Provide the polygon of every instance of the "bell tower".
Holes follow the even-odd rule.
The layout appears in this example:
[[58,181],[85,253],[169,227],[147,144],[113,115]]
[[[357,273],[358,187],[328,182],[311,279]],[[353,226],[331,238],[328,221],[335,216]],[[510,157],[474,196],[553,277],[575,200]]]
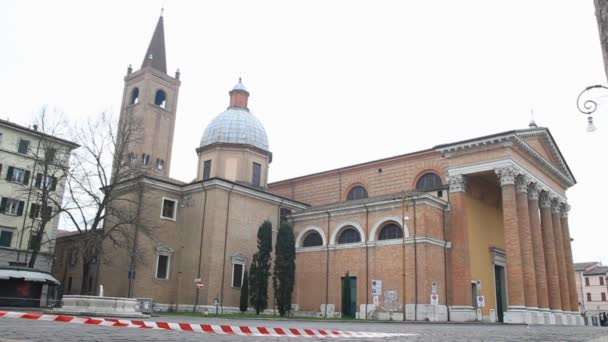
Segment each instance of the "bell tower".
[[167,73],[165,49],[163,17],[161,13],[153,35],[145,55],[140,69],[134,72],[130,65],[124,80],[125,84],[123,94],[120,116],[121,122],[126,116],[130,116],[137,125],[138,134],[138,140],[128,147],[130,162],[142,165],[147,173],[165,176],[169,174],[176,113],[179,87],[181,83],[179,69],[172,78]]

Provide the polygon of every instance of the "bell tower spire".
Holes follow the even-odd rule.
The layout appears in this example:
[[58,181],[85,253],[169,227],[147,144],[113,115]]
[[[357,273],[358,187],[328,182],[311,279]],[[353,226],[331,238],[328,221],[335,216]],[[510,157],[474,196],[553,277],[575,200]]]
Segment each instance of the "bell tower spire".
[[179,87],[181,83],[178,70],[173,78],[167,74],[164,32],[164,18],[161,12],[146,53],[140,70],[134,71],[130,65],[124,79],[125,83],[123,94],[121,110],[121,120],[128,116],[137,123],[140,137],[128,146],[129,157],[131,162],[141,164],[146,173],[164,176],[169,175]]
[[153,35],[142,63],[142,68],[149,66],[158,70],[164,73],[167,73],[166,62],[164,34],[163,10],[161,10],[161,15],[158,21]]

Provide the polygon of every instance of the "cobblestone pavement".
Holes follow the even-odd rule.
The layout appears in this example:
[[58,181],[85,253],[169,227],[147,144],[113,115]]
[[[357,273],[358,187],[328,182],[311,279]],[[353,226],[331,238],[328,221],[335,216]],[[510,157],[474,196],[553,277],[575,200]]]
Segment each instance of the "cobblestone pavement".
[[[336,322],[282,321],[258,320],[238,320],[228,319],[168,316],[155,318],[151,320],[203,324],[218,324],[297,328],[313,328],[372,332],[405,333],[418,334],[414,336],[404,336],[381,339],[357,339],[357,341],[590,341],[608,341],[608,328],[590,327],[536,326],[515,326],[480,324],[440,324],[414,323]],[[142,329],[96,326],[66,323],[37,321],[9,318],[0,318],[0,341],[39,341],[50,342],[59,341],[63,342],[76,341],[243,341],[304,341],[311,340],[307,338],[267,337],[250,337]],[[347,339],[327,339],[342,341]]]

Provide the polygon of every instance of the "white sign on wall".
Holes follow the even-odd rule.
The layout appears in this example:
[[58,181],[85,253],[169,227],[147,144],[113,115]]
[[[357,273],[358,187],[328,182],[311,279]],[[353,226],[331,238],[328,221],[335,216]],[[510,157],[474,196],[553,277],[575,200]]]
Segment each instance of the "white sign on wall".
[[372,296],[380,296],[382,293],[382,280],[372,280],[372,285],[371,292]]
[[477,296],[477,307],[481,308],[485,307],[485,297],[483,296]]
[[431,305],[438,305],[439,303],[439,298],[437,294],[432,294],[431,297]]

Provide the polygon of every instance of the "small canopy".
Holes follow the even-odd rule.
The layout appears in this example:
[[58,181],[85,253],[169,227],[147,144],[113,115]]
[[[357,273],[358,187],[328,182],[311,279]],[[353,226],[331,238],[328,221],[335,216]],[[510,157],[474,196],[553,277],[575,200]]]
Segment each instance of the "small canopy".
[[42,282],[58,285],[61,283],[51,275],[47,273],[39,271],[31,270],[4,269],[3,269],[0,269],[0,279],[24,279],[25,281]]

